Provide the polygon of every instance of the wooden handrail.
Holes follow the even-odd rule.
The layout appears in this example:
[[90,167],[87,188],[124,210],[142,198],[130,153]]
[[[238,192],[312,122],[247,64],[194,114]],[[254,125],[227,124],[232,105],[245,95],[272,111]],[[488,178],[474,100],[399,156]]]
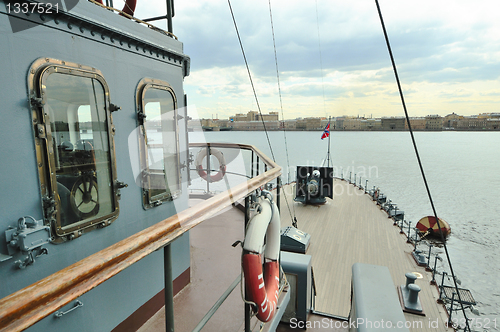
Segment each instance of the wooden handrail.
[[221,143],[196,143],[189,146],[196,147],[203,147],[208,146],[226,148],[236,148],[252,150],[260,156],[270,167],[267,172],[239,184],[232,188],[194,206],[178,213],[111,246],[83,259],[76,263],[51,275],[0,300],[0,332],[13,331],[22,331],[66,305],[148,255],[165,246],[189,230],[247,195],[258,188],[281,175],[281,168],[256,148],[250,145],[229,144]]

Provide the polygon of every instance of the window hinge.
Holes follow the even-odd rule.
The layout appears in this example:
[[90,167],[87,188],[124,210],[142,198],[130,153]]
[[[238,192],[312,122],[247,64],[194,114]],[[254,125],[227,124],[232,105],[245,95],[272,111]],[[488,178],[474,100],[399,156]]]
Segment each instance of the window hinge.
[[37,107],[41,107],[39,108],[43,107],[44,103],[42,98],[35,97],[31,97],[30,101],[32,106]]
[[45,218],[51,225],[56,219],[56,204],[55,199],[49,196],[45,196],[44,198],[43,196],[43,206],[45,214]]
[[45,126],[42,124],[37,124],[36,127],[36,136],[41,139],[45,139],[46,137]]
[[137,116],[140,123],[143,124],[145,119],[146,119],[147,116],[142,110],[138,112]]

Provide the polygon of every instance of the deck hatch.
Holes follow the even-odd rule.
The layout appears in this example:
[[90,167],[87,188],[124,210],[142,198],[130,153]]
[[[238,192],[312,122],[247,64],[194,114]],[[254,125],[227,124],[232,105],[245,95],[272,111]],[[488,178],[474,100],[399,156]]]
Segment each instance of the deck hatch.
[[100,72],[93,68],[52,59],[40,59],[33,64],[28,79],[30,90],[30,99],[39,102],[32,102],[31,106],[35,135],[35,141],[45,222],[52,227],[56,242],[80,236],[84,232],[95,228],[109,225],[118,216],[118,205],[116,185],[116,172],[112,122],[110,111],[109,90],[106,82]]

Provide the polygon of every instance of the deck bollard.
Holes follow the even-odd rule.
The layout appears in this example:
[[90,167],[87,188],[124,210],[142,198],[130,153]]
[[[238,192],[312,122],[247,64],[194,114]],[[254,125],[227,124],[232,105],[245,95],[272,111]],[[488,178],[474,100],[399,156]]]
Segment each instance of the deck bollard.
[[422,312],[422,306],[419,300],[418,293],[422,290],[419,286],[415,284],[417,277],[414,273],[406,273],[406,284],[400,286],[401,293],[404,305],[404,309],[409,310],[412,312]]
[[414,274],[409,272],[405,274],[406,278],[406,286],[407,288],[410,284],[414,284],[416,279],[417,279],[417,276]]
[[421,290],[421,288],[417,285],[413,283],[408,285],[407,284],[408,293],[409,291],[408,301],[410,305],[415,305],[418,301],[418,294]]

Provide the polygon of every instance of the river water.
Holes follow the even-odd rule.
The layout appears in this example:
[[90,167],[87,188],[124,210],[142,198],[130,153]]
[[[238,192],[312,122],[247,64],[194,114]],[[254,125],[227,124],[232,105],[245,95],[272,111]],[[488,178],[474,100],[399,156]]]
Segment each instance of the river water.
[[[450,224],[452,231],[447,244],[454,271],[462,283],[460,287],[470,289],[476,301],[480,317],[467,312],[468,317],[477,319],[472,327],[476,330],[500,331],[500,161],[500,132],[462,132],[444,131],[440,132],[415,132],[416,142],[438,216]],[[368,178],[368,188],[376,186],[405,212],[406,218],[414,225],[422,217],[433,214],[410,137],[409,132],[331,132],[331,157],[337,176],[352,177],[361,177],[363,188]],[[296,165],[321,165],[327,154],[328,139],[320,140],[321,132],[286,132],[290,164],[288,168],[283,132],[268,132],[276,162],[283,168],[283,181],[294,181]],[[204,132],[206,142],[225,142],[253,144],[271,158],[272,155],[264,132]],[[449,271],[449,266],[440,267]],[[487,322],[489,326],[479,327]]]

